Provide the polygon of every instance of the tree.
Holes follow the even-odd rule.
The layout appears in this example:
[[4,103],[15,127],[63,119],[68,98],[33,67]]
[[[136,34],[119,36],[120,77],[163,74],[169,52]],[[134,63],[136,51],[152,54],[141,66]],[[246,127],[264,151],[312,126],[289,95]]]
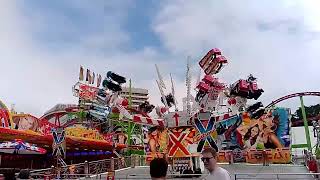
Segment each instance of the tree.
[[[320,114],[320,104],[316,104],[316,105],[309,106],[305,106],[306,115],[307,119],[310,118],[317,116]],[[291,122],[295,122],[303,119],[302,112],[302,111],[301,107],[299,107],[292,116],[291,118]],[[309,122],[307,123],[310,125],[313,123]]]
[[[316,104],[318,105],[306,106],[305,105],[305,109],[307,118],[313,117],[318,115],[320,112],[320,104]],[[301,107],[300,106],[298,110],[296,110],[295,115],[298,117],[296,118],[303,119]]]

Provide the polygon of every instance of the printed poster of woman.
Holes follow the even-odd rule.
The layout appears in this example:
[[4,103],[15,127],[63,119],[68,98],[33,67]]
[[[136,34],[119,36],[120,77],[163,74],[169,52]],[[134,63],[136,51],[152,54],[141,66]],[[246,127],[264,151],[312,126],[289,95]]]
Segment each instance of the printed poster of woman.
[[166,142],[167,140],[167,133],[165,129],[163,128],[157,127],[153,127],[148,130],[148,131],[146,139],[147,139],[147,144],[146,142],[147,147],[145,148],[146,152],[156,153],[159,152],[167,152]]
[[251,122],[248,126],[243,125],[236,129],[242,136],[242,142],[239,142],[239,144],[242,144],[243,149],[247,150],[254,149],[268,149],[283,148],[284,146],[279,138],[276,133],[277,129],[278,129],[280,120],[278,115],[277,114],[273,115],[269,113],[263,116],[258,120],[252,120],[252,124]]
[[17,116],[13,117],[13,120],[16,125],[15,129],[22,130],[31,130],[36,132],[38,128],[39,124],[38,121],[39,120],[34,117],[27,115],[23,116]]
[[127,139],[127,135],[124,132],[120,126],[117,126],[113,129],[114,133],[113,138],[113,142],[119,144],[126,144]]

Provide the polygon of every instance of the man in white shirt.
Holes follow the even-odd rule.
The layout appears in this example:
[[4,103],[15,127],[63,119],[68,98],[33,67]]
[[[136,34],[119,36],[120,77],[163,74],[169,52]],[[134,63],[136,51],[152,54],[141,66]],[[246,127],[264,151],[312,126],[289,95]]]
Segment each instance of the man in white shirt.
[[231,177],[228,171],[222,168],[217,165],[217,153],[215,149],[211,148],[210,148],[202,151],[202,157],[201,159],[204,163],[205,168],[211,173],[205,178],[208,180],[231,180]]

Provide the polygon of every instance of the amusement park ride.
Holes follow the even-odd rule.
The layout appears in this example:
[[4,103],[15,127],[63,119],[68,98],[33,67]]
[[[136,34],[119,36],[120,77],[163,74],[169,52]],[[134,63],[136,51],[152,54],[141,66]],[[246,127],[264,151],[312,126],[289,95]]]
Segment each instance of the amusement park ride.
[[[273,163],[290,163],[290,149],[292,145],[290,139],[290,131],[289,110],[284,108],[278,108],[274,105],[286,98],[281,98],[264,107],[260,101],[251,105],[247,105],[247,99],[258,100],[264,90],[258,87],[257,78],[250,74],[247,79],[240,79],[228,86],[215,76],[229,63],[227,59],[218,48],[213,48],[198,62],[203,74],[203,78],[198,80],[195,89],[195,98],[191,93],[191,87],[190,58],[188,57],[186,76],[186,97],[183,101],[183,109],[179,111],[173,79],[170,73],[171,85],[171,90],[167,89],[157,64],[156,69],[158,77],[156,81],[161,95],[160,99],[164,106],[154,106],[147,101],[139,105],[136,109],[132,108],[131,79],[129,83],[130,95],[128,99],[121,97],[122,86],[128,82],[126,78],[109,70],[103,80],[100,74],[91,73],[88,68],[85,74],[83,67],[80,67],[79,81],[73,86],[73,95],[79,99],[78,104],[74,105],[58,105],[43,115],[40,119],[26,115],[22,117],[27,118],[26,126],[21,125],[17,127],[17,123],[24,121],[20,119],[14,122],[18,115],[12,113],[1,103],[0,118],[2,122],[1,139],[7,141],[17,138],[45,147],[57,158],[58,165],[64,165],[64,159],[68,157],[67,151],[75,151],[81,149],[92,150],[106,155],[107,153],[119,156],[135,154],[145,154],[147,163],[155,157],[166,157],[172,165],[173,170],[181,172],[199,172],[200,164],[200,154],[203,149],[209,147],[215,148],[219,153],[219,162],[227,161],[232,153],[235,161],[253,163],[258,162],[259,158],[251,154],[265,151],[269,153],[269,161]],[[294,95],[287,98],[309,95],[316,93],[307,93]],[[307,145],[299,145],[295,147],[311,147],[310,142],[307,137]],[[31,121],[37,123],[31,125]]]

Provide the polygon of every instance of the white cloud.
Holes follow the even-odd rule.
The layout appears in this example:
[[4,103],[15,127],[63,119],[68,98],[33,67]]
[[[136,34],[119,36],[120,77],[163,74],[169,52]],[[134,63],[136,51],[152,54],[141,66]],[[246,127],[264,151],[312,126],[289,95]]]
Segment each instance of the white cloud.
[[[102,23],[106,22],[101,31],[87,33],[80,37],[76,43],[66,41],[59,50],[50,50],[45,43],[39,43],[36,38],[39,31],[43,33],[51,29],[50,23],[57,24],[56,31],[78,32],[71,19],[67,19],[64,14],[49,14],[51,21],[53,16],[54,22],[47,20],[46,14],[40,14],[36,10],[29,16],[23,15],[14,1],[0,1],[0,54],[1,80],[0,98],[8,105],[15,103],[18,111],[29,112],[39,116],[57,103],[76,103],[76,98],[72,96],[71,88],[77,79],[79,66],[82,65],[98,73],[105,73],[110,69],[133,80],[133,86],[150,89],[150,101],[156,105],[160,105],[160,96],[155,82],[156,76],[154,64],[157,63],[161,69],[169,86],[169,72],[173,74],[176,84],[177,95],[179,100],[186,95],[184,74],[186,67],[186,56],[192,55],[193,79],[196,78],[197,61],[212,47],[220,47],[231,63],[217,76],[227,83],[231,83],[252,73],[258,77],[260,84],[266,91],[261,99],[266,103],[276,98],[291,92],[310,90],[320,90],[318,75],[320,53],[317,49],[320,41],[319,26],[316,22],[319,16],[318,12],[310,1],[277,1],[273,2],[267,1],[234,3],[234,1],[164,1],[152,24],[153,29],[160,38],[163,46],[167,48],[169,54],[163,54],[156,48],[146,47],[140,51],[127,52],[122,49],[132,43],[129,35],[121,25],[129,18],[125,8],[133,4],[131,0],[125,5],[116,1],[110,1],[104,6],[107,11]],[[101,4],[88,4],[75,1],[68,1],[72,7],[89,16],[92,10],[99,11],[103,9]],[[99,55],[98,50],[105,49],[104,53]],[[96,18],[101,14],[95,12]],[[309,102],[315,102],[312,98]]]
[[[130,41],[128,36],[123,29],[120,28],[121,23],[125,21],[126,11],[121,11],[126,6],[121,6],[117,3],[108,5],[109,9],[116,8],[119,12],[102,19],[108,21],[108,26],[97,32],[86,34],[79,38],[78,44],[67,42],[61,43],[62,48],[52,50],[46,46],[46,43],[40,43],[37,39],[37,32],[41,31],[41,33],[48,31],[52,33],[49,28],[51,23],[57,24],[64,24],[64,27],[57,26],[57,31],[68,31],[69,28],[74,31],[72,24],[64,23],[68,21],[66,17],[56,14],[57,18],[53,21],[49,21],[54,14],[50,14],[48,18],[45,13],[39,18],[39,12],[35,10],[27,17],[21,15],[17,5],[12,1],[3,1],[1,5],[1,29],[0,36],[2,40],[0,43],[2,58],[0,65],[2,74],[0,80],[3,85],[0,91],[0,99],[9,106],[15,103],[18,112],[27,112],[40,116],[47,110],[58,103],[76,103],[77,99],[72,96],[72,86],[77,80],[78,72],[80,65],[103,75],[109,70],[111,70],[128,78],[131,78],[134,86],[151,89],[152,97],[159,96],[154,88],[155,86],[154,81],[155,77],[154,62],[160,61],[162,57],[155,49],[146,47],[143,50],[129,53],[129,52],[119,50],[124,44]],[[85,8],[84,13],[90,12],[85,5],[77,4],[77,8]],[[168,62],[158,63],[164,67],[168,66]],[[105,53],[97,53],[102,49],[106,49]],[[159,102],[160,98],[154,98]]]
[[[13,1],[1,1],[0,6],[0,29],[1,27],[0,35],[1,39],[0,46],[1,61],[0,59],[1,74],[0,79],[2,85],[0,91],[0,99],[10,106],[10,104],[15,104],[18,111],[27,112],[40,116],[47,110],[58,103],[69,103],[76,102],[76,98],[72,96],[72,86],[77,80],[79,66],[83,65],[95,71],[97,67],[108,67],[114,61],[106,59],[103,55],[99,56],[95,51],[97,47],[106,48],[115,47],[126,41],[127,38],[121,30],[116,25],[108,29],[108,31],[100,30],[106,34],[100,35],[102,38],[111,36],[115,38],[104,39],[105,47],[101,47],[102,43],[97,41],[97,34],[86,34],[84,40],[80,40],[78,44],[68,45],[61,43],[61,46],[65,46],[64,50],[54,51],[49,51],[45,44],[41,44],[36,39],[32,39],[39,29],[45,31],[47,27],[50,23],[63,24],[63,19],[57,14],[56,22],[46,21],[45,14],[39,19],[37,10],[29,16],[23,16],[19,9],[19,5]],[[71,24],[65,24],[64,28],[57,26],[57,30],[72,28]],[[103,5],[101,9],[103,16]],[[107,71],[104,68],[102,72]]]
[[229,59],[229,64],[218,76],[225,80],[225,82],[231,83],[240,78],[245,78],[250,72],[257,76],[260,84],[266,91],[261,100],[267,103],[274,99],[292,92],[307,91],[316,91],[320,89],[318,85],[320,82],[317,74],[320,66],[319,58],[320,53],[317,49],[320,43],[320,39],[317,19],[319,12],[315,7],[317,2],[313,1],[243,1],[239,2],[229,1],[184,1],[165,1],[153,25],[153,29],[160,37],[167,50],[176,55],[189,54],[200,59],[210,48],[216,47],[221,48],[226,57]]

